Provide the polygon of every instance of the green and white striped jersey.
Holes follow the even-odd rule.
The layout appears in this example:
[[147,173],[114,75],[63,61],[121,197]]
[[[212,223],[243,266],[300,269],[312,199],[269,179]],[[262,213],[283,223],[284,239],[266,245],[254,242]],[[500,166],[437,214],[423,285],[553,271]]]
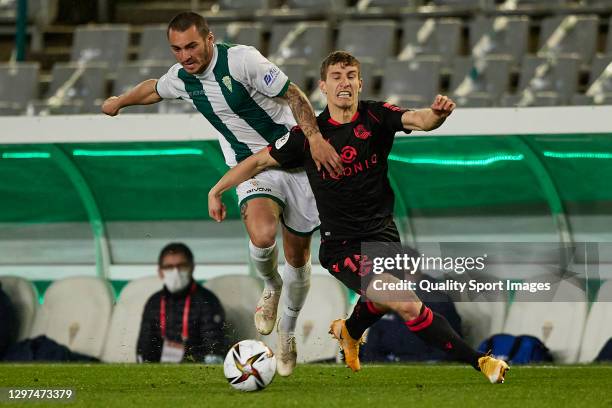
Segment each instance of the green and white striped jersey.
[[283,96],[289,85],[289,79],[279,68],[264,57],[253,47],[241,45],[215,44],[213,48],[213,56],[210,64],[202,74],[192,75],[186,72],[178,62],[171,69],[157,81],[156,90],[163,99],[182,99],[191,103],[220,133],[219,140],[227,165],[231,167],[287,134],[296,123],[288,103],[277,96]]

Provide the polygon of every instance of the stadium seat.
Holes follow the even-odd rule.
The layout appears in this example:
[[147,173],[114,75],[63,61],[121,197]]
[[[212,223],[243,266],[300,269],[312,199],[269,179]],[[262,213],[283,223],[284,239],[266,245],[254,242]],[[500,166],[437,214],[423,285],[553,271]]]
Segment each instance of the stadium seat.
[[378,65],[382,64],[388,58],[393,56],[395,49],[395,37],[396,23],[391,20],[375,20],[371,21],[344,21],[340,24],[339,31],[339,35],[336,48],[349,52],[357,58],[368,57],[373,58]]
[[576,94],[572,97],[571,104],[571,105],[578,106],[589,106],[594,104],[593,99],[590,97],[584,94]]
[[386,65],[386,69],[382,85],[382,97],[390,102],[394,103],[393,98],[402,98],[407,101],[412,101],[412,105],[407,105],[407,107],[420,105],[425,106],[431,103],[438,90],[439,77],[441,61],[439,57],[418,57],[410,61],[388,60]]
[[297,24],[293,23],[280,23],[274,24],[271,30],[269,58],[278,64],[284,64],[294,59],[306,59],[310,68],[318,69],[321,61],[327,56],[330,47],[329,45],[330,35],[328,22],[301,22]]
[[[336,279],[328,275],[315,275],[311,279],[311,287],[305,303],[297,322],[296,333],[296,344],[298,352],[298,362],[312,362],[335,359],[339,350],[336,341],[328,334],[330,322],[339,318],[345,318],[348,312],[347,291]],[[273,350],[277,350],[277,336],[273,333],[264,340]],[[281,303],[279,310],[283,307]]]
[[146,61],[146,62],[138,61],[140,62],[134,62],[122,64],[119,66],[116,74],[116,79],[113,84],[113,95],[119,95],[129,90],[142,81],[148,79],[155,79],[159,78],[167,72],[169,68],[169,65],[163,62]]
[[[578,75],[579,65],[581,61],[579,55],[566,55],[550,61],[545,58],[529,55],[523,59],[518,88],[519,96],[528,86],[536,96],[548,97],[542,93],[557,93],[559,97],[559,104],[568,104],[570,99],[576,91],[578,83]],[[534,80],[535,75],[538,67],[548,67],[540,78]]]
[[[170,66],[168,63],[151,61],[141,61],[122,64],[117,68],[116,78],[113,84],[112,95],[119,95],[129,90],[142,81],[148,79],[158,79],[167,72]],[[154,113],[159,111],[159,104],[145,105],[130,106],[125,108],[121,113]]]
[[428,55],[433,55],[441,57],[444,66],[448,67],[459,52],[459,48],[461,36],[461,20],[453,18],[445,18],[443,19],[429,19],[425,20],[409,19],[405,20],[402,24],[402,37],[400,49],[399,59],[411,59],[415,56]]
[[252,12],[254,10],[264,10],[268,8],[269,0],[218,0],[217,3],[221,11],[231,10],[238,11],[247,10]]
[[502,97],[500,101],[500,106],[507,107],[532,106],[530,107],[558,106],[566,103],[564,102],[562,103],[559,96],[556,92],[549,92],[540,92],[535,95],[532,101],[531,101],[525,105],[521,105],[523,97],[521,93],[518,93],[513,95],[507,94]]
[[[576,54],[580,56],[582,62],[586,63],[590,62],[595,52],[597,39],[598,25],[598,20],[597,16],[575,16],[577,19],[575,26],[569,30],[556,47],[550,51],[559,54]],[[538,54],[541,54],[546,46],[551,36],[560,26],[564,19],[570,16],[556,16],[547,18],[542,21],[540,37],[540,50]]]
[[357,2],[356,6],[358,10],[362,11],[366,9],[383,9],[396,10],[399,8],[409,7],[412,8],[417,6],[419,0],[361,0]]
[[524,16],[505,16],[503,17],[496,17],[502,20],[497,20],[499,27],[497,31],[494,29],[496,22],[495,18],[478,17],[472,20],[469,26],[470,30],[469,42],[472,53],[475,47],[482,41],[485,36],[489,36],[484,48],[486,55],[493,54],[503,54],[510,55],[513,59],[513,64],[518,64],[527,50],[527,44],[529,28],[529,19]]
[[[362,91],[360,97],[362,100],[367,99],[374,99],[375,91],[375,73],[377,66],[376,62],[371,58],[360,58],[360,72],[363,80]],[[317,76],[317,83],[321,76]]]
[[78,62],[95,62],[107,63],[110,67],[114,67],[123,62],[127,59],[129,41],[129,25],[95,25],[93,26],[79,26],[75,30],[71,53],[71,61]]
[[488,3],[488,0],[430,0],[426,4],[432,6],[450,8],[451,10],[470,9],[475,9],[479,8]]
[[259,23],[236,22],[223,25],[221,24],[211,24],[209,28],[215,36],[215,42],[220,43],[225,43],[245,45],[249,45],[261,50],[262,40],[262,25]]
[[32,338],[44,335],[67,347],[72,351],[100,358],[106,338],[111,317],[113,298],[112,289],[108,281],[95,277],[72,277],[55,281],[45,292],[44,302],[36,315],[30,336]]
[[582,0],[582,2],[584,5],[591,6],[601,6],[605,7],[607,6],[608,8],[612,6],[612,4],[608,1],[610,0]]
[[57,63],[53,65],[52,74],[52,80],[46,98],[54,98],[48,102],[52,104],[56,101],[58,110],[63,106],[67,108],[75,105],[75,111],[72,113],[99,112],[99,106],[105,97],[106,85],[105,81],[107,70],[106,64],[88,64],[84,68],[75,63]]
[[608,75],[604,75],[604,72],[609,65],[612,64],[612,54],[608,54],[604,55],[598,55],[594,58],[590,69],[589,82],[587,88],[587,92],[595,82],[601,78],[602,80],[599,90],[597,93],[597,97],[593,97],[586,94],[577,94],[572,97],[572,105],[578,105],[609,104],[612,97],[612,78]]
[[286,4],[289,8],[294,9],[312,9],[324,12],[331,10],[339,10],[346,5],[346,0],[287,0]]
[[475,92],[465,96],[458,96],[454,95],[454,99],[458,106],[462,108],[479,108],[497,106],[499,105],[499,101],[492,98],[489,94],[480,92]]
[[[585,291],[572,281],[564,280],[552,285],[550,293],[555,294],[546,301],[542,297],[551,296],[546,293],[517,292],[510,307],[504,328],[504,332],[515,335],[531,335],[539,338],[550,350],[556,362],[565,363],[573,363],[577,360],[587,313],[587,305]],[[538,282],[536,279],[529,282]]]
[[424,108],[428,107],[427,102],[424,98],[416,95],[391,95],[383,100],[403,108],[412,109],[417,109]]
[[[603,55],[597,55],[593,60],[590,71],[589,78],[589,86],[590,86],[601,77],[604,72],[609,65],[612,64],[612,54],[607,54]],[[604,92],[612,92],[612,78],[608,77],[606,79],[602,84]]]
[[[475,93],[482,95],[488,95],[490,101],[497,101],[508,88],[510,81],[510,71],[512,60],[511,56],[503,55],[492,55],[484,58],[485,67],[476,76],[475,69],[476,63],[473,57],[460,57],[454,60],[449,90],[457,97],[458,90],[461,90],[460,95],[468,97]],[[481,100],[484,105],[487,98],[476,98],[475,101]]]
[[[609,28],[608,33],[606,40],[606,54],[612,54],[612,29],[611,31]],[[612,25],[612,16],[611,16],[608,22],[608,27],[611,27]]]
[[287,61],[279,65],[279,67],[287,76],[291,81],[300,87],[303,91],[307,91],[308,77],[308,61],[301,59],[292,59],[289,61]]
[[592,305],[587,320],[583,337],[578,361],[582,363],[588,363],[593,362],[605,344],[612,336],[612,325],[608,323],[612,322],[612,281],[606,281],[600,288],[596,300]]
[[3,290],[10,299],[16,311],[19,322],[18,340],[24,340],[29,336],[36,313],[39,302],[38,293],[34,285],[29,281],[23,278],[15,276],[0,276],[0,282]]
[[[42,26],[46,25],[54,21],[58,13],[58,6],[59,0],[27,0],[28,21],[37,23]],[[2,0],[0,3],[0,23],[14,23],[16,20],[16,14],[18,0]]]
[[255,327],[253,320],[254,311],[262,291],[262,286],[260,281],[252,276],[242,275],[226,275],[213,278],[206,282],[204,286],[210,290],[219,298],[225,311],[226,317],[226,333],[232,345],[233,344],[244,339],[260,339],[261,337]]
[[140,38],[138,58],[140,61],[146,60],[176,62],[173,54],[169,46],[167,36],[167,25],[147,25],[143,27],[142,33]]
[[38,82],[39,68],[39,63],[0,63],[0,107],[4,108],[7,113],[16,114],[23,112],[30,101],[36,98]]
[[570,0],[548,0],[544,1],[540,0],[517,0],[516,3],[518,9],[527,11],[541,9],[552,9],[556,7],[566,5]]
[[119,362],[123,363],[136,362],[136,349],[142,318],[142,314],[147,300],[156,292],[162,289],[162,281],[156,276],[152,276],[134,280],[130,282],[124,287],[116,304],[114,307],[107,337],[105,343],[101,359],[105,362]]

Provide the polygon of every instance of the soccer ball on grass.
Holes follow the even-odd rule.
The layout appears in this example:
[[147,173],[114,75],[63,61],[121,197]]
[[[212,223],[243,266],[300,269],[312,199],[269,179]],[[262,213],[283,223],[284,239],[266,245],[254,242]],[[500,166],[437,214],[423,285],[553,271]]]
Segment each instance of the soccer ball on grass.
[[224,373],[226,378],[231,386],[241,391],[255,391],[262,390],[272,382],[276,371],[276,359],[273,352],[261,341],[253,340],[243,340],[231,347],[226,356],[224,363]]

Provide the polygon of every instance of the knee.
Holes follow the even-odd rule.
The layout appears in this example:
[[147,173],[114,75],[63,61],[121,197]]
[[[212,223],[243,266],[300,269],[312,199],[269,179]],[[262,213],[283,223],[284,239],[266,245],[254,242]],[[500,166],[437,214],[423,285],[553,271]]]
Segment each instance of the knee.
[[391,305],[391,308],[406,320],[413,320],[417,318],[420,314],[420,310],[423,302],[417,301],[411,302],[398,302]]
[[262,223],[251,228],[249,233],[250,239],[254,246],[261,248],[266,248],[270,247],[275,244],[276,232],[276,225],[269,223]]
[[295,268],[300,268],[308,263],[310,259],[310,239],[306,238],[289,236],[285,232],[283,242],[285,258],[288,264]]
[[308,263],[310,256],[310,252],[308,248],[303,248],[297,249],[295,248],[285,247],[285,258],[288,264],[295,268],[301,268]]

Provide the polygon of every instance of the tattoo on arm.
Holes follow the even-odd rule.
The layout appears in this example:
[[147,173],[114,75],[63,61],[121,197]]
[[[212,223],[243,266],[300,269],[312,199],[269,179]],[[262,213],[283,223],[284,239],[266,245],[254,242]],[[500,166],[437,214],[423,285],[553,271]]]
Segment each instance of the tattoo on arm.
[[313,108],[312,107],[305,94],[295,84],[291,83],[289,86],[287,91],[283,97],[288,103],[296,121],[307,138],[319,132]]
[[247,220],[247,213],[246,213],[248,205],[248,201],[245,201],[240,207],[240,211],[242,220],[245,221]]

